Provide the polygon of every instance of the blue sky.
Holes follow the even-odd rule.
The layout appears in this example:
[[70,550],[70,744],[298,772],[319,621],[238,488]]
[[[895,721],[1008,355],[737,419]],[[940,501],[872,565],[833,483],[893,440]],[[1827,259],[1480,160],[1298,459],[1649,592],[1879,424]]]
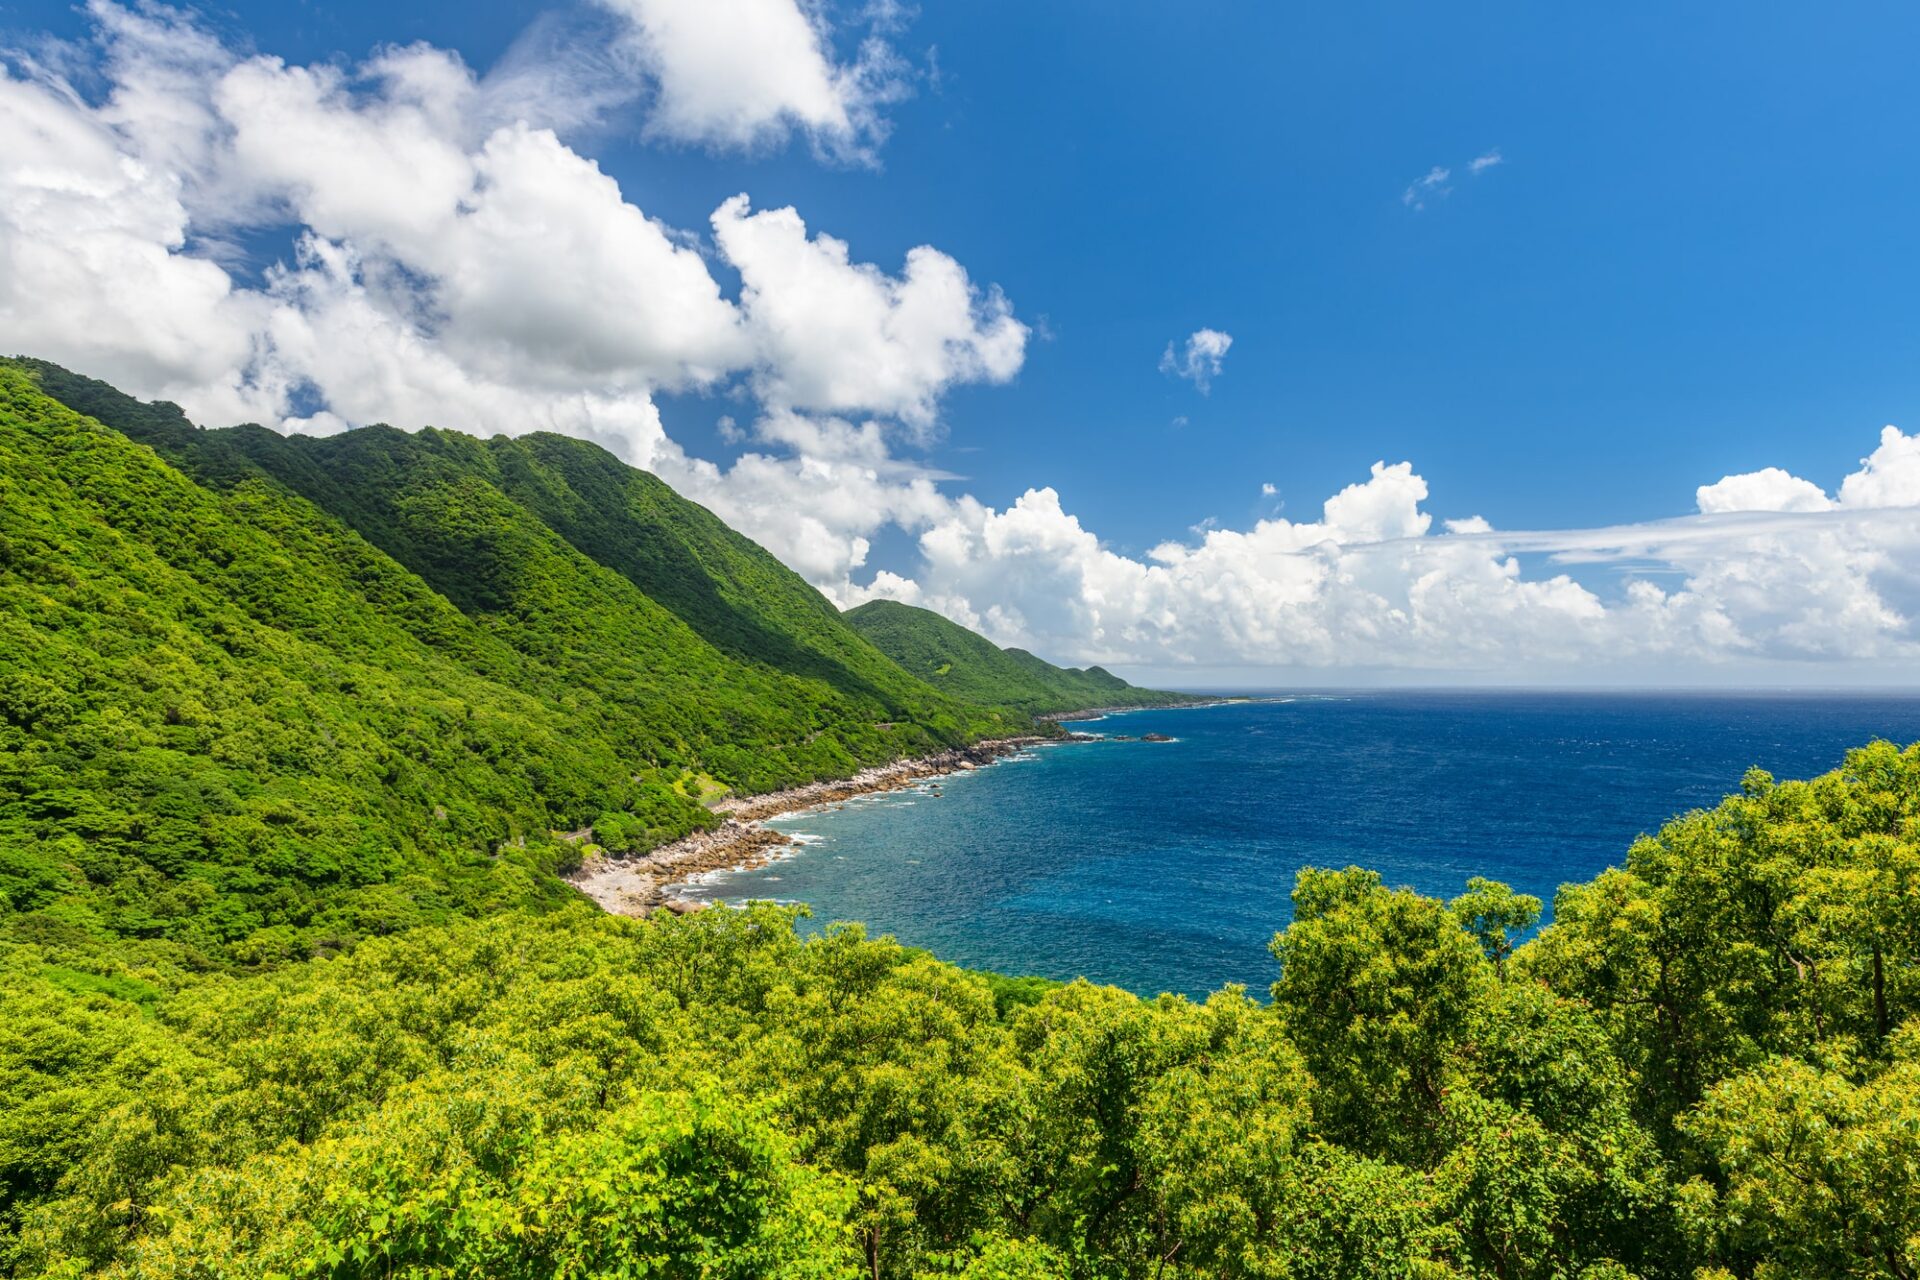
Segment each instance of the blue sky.
[[[1132,560],[1198,526],[1248,531],[1264,518],[1321,521],[1323,501],[1383,462],[1411,461],[1435,521],[1479,515],[1501,530],[1587,530],[1695,515],[1698,486],[1774,467],[1832,493],[1877,445],[1883,424],[1920,425],[1913,298],[1920,296],[1911,51],[1920,45],[1920,12],[1909,6],[1402,4],[976,2],[921,6],[881,32],[900,61],[869,163],[822,157],[800,128],[748,148],[664,139],[649,129],[646,97],[562,135],[651,217],[699,236],[720,202],[746,191],[756,211],[787,207],[889,275],[921,244],[951,255],[978,288],[998,287],[1031,334],[1011,379],[957,377],[940,387],[937,421],[892,435],[889,457],[998,512],[1042,486],[1106,549]],[[200,18],[234,51],[351,68],[380,45],[426,41],[485,73],[535,30],[565,41],[605,28],[598,10],[497,3],[380,5],[236,4]],[[653,388],[666,432],[689,453],[725,466],[765,444],[716,427],[722,414],[744,425],[765,409],[723,381],[692,389]],[[1733,657],[1885,677],[1912,643],[1901,581],[1872,584],[1895,621],[1864,649],[1826,640],[1797,655],[1767,642]],[[1642,562],[1619,549],[1589,568],[1558,546],[1507,548],[1528,579],[1565,572],[1612,606]],[[848,581],[864,590],[879,568],[914,579],[928,521],[889,520],[862,531],[870,550]],[[18,47],[51,35],[85,42],[99,22],[63,4],[0,4],[0,24]],[[1208,393],[1160,368],[1163,350],[1203,327],[1233,336]],[[1180,654],[1102,632],[1069,654],[1159,669]],[[849,7],[829,12],[824,56],[848,65],[870,26]],[[1042,628],[1012,602],[998,638],[1070,642],[1087,621]],[[987,628],[991,606],[954,588],[935,606]],[[247,240],[283,257],[299,220]],[[1221,667],[1250,664],[1252,641],[1221,649]],[[1672,661],[1692,672],[1693,653],[1637,661],[1631,675]],[[1668,590],[1697,564],[1651,568]],[[740,287],[730,263],[714,262],[722,290]],[[1437,166],[1451,175],[1405,196]],[[1322,660],[1281,651],[1273,666]]]

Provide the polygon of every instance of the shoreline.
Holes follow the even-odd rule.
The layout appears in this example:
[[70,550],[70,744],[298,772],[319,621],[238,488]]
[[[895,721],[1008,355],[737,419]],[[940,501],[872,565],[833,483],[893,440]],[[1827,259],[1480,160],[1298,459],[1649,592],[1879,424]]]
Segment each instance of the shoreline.
[[1061,712],[1042,713],[1035,716],[1036,720],[1058,724],[1102,719],[1112,716],[1137,712],[1205,709],[1215,707],[1253,701],[1251,697],[1201,697],[1196,695],[1194,701],[1174,703],[1117,706],[1090,708]]
[[611,914],[644,917],[659,909],[681,914],[706,906],[676,897],[671,890],[695,876],[713,871],[754,869],[769,862],[783,849],[796,843],[790,836],[762,825],[768,820],[862,795],[905,789],[927,779],[978,769],[1032,746],[1072,740],[1058,737],[1026,735],[986,740],[971,745],[870,767],[844,779],[818,782],[791,789],[723,800],[712,811],[725,819],[719,827],[696,832],[637,856],[591,856],[566,879]]

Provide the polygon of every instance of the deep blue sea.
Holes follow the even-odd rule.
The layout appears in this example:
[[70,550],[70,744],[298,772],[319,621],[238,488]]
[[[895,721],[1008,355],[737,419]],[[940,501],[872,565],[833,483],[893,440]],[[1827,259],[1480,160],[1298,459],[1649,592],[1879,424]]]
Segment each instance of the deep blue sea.
[[1809,776],[1838,766],[1847,748],[1877,737],[1920,740],[1920,695],[1599,693],[1391,692],[1291,695],[1209,708],[1131,713],[1070,727],[1104,735],[1171,734],[1174,743],[1098,741],[1044,746],[972,773],[775,822],[802,841],[795,854],[756,871],[715,876],[690,896],[808,902],[816,925],[851,919],[967,966],[1201,995],[1234,981],[1263,997],[1277,970],[1266,946],[1289,919],[1289,892],[1298,867],[1360,865],[1378,870],[1390,884],[1451,897],[1476,873],[1505,881],[1550,903],[1556,887],[1620,862],[1630,841],[1678,813],[1716,803],[1755,764],[1782,778]]

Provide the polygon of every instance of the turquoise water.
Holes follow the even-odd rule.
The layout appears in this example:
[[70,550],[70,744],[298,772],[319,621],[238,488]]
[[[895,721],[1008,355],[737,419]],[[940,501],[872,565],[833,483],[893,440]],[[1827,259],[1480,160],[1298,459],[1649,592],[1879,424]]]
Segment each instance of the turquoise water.
[[777,821],[803,843],[794,855],[753,872],[723,874],[696,888],[692,896],[808,902],[816,922],[853,918],[963,965],[1199,995],[1234,981],[1263,992],[1276,970],[1266,944],[1289,920],[1288,893],[1299,866],[1360,864],[1424,892],[1452,896],[1474,873],[1501,879],[1550,902],[1554,888],[1620,861],[1630,841],[1676,813],[1717,802],[1755,763],[1785,779],[1832,769],[1848,748],[1880,735],[1904,742],[1920,739],[1920,696],[1367,692],[1296,697],[1199,709],[1132,713],[1072,727],[1099,734],[1170,734],[1174,743],[1095,741],[1041,747],[976,772]]

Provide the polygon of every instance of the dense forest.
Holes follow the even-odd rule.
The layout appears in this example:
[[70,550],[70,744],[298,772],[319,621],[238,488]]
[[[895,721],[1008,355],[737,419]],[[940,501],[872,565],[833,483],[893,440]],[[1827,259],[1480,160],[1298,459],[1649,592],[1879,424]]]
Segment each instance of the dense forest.
[[1807,783],[1750,773],[1716,809],[1684,815],[1626,851],[1622,865],[1543,904],[1481,879],[1442,902],[1355,868],[1299,871],[1269,990],[1189,999],[973,973],[845,925],[803,936],[793,909],[768,906],[638,921],[603,915],[555,874],[590,841],[634,848],[706,822],[709,787],[766,788],[1026,723],[934,688],[889,660],[763,553],[645,478],[567,441],[367,430],[323,442],[208,431],[45,366],[0,365],[0,1272],[25,1277],[970,1277],[975,1280],[1419,1277],[1530,1280],[1920,1277],[1920,748],[1873,743]]
[[5,364],[0,372],[0,893],[43,928],[168,941],[196,963],[306,956],[356,937],[505,905],[551,903],[565,896],[553,877],[591,841],[615,851],[647,848],[715,820],[699,801],[719,790],[760,791],[849,773],[865,765],[1032,727],[1023,714],[959,703],[914,680],[855,633],[821,595],[715,518],[589,444],[553,437],[483,441],[452,433],[371,429],[328,440],[289,440],[257,428],[201,432],[169,405],[145,405],[47,365]]
[[1143,707],[1176,705],[1201,700],[1191,695],[1137,688],[1102,668],[1060,668],[1022,649],[1006,649],[934,612],[894,601],[874,600],[850,610],[844,616],[852,626],[901,667],[954,698],[982,705],[1009,706],[1038,716],[1103,707]]

